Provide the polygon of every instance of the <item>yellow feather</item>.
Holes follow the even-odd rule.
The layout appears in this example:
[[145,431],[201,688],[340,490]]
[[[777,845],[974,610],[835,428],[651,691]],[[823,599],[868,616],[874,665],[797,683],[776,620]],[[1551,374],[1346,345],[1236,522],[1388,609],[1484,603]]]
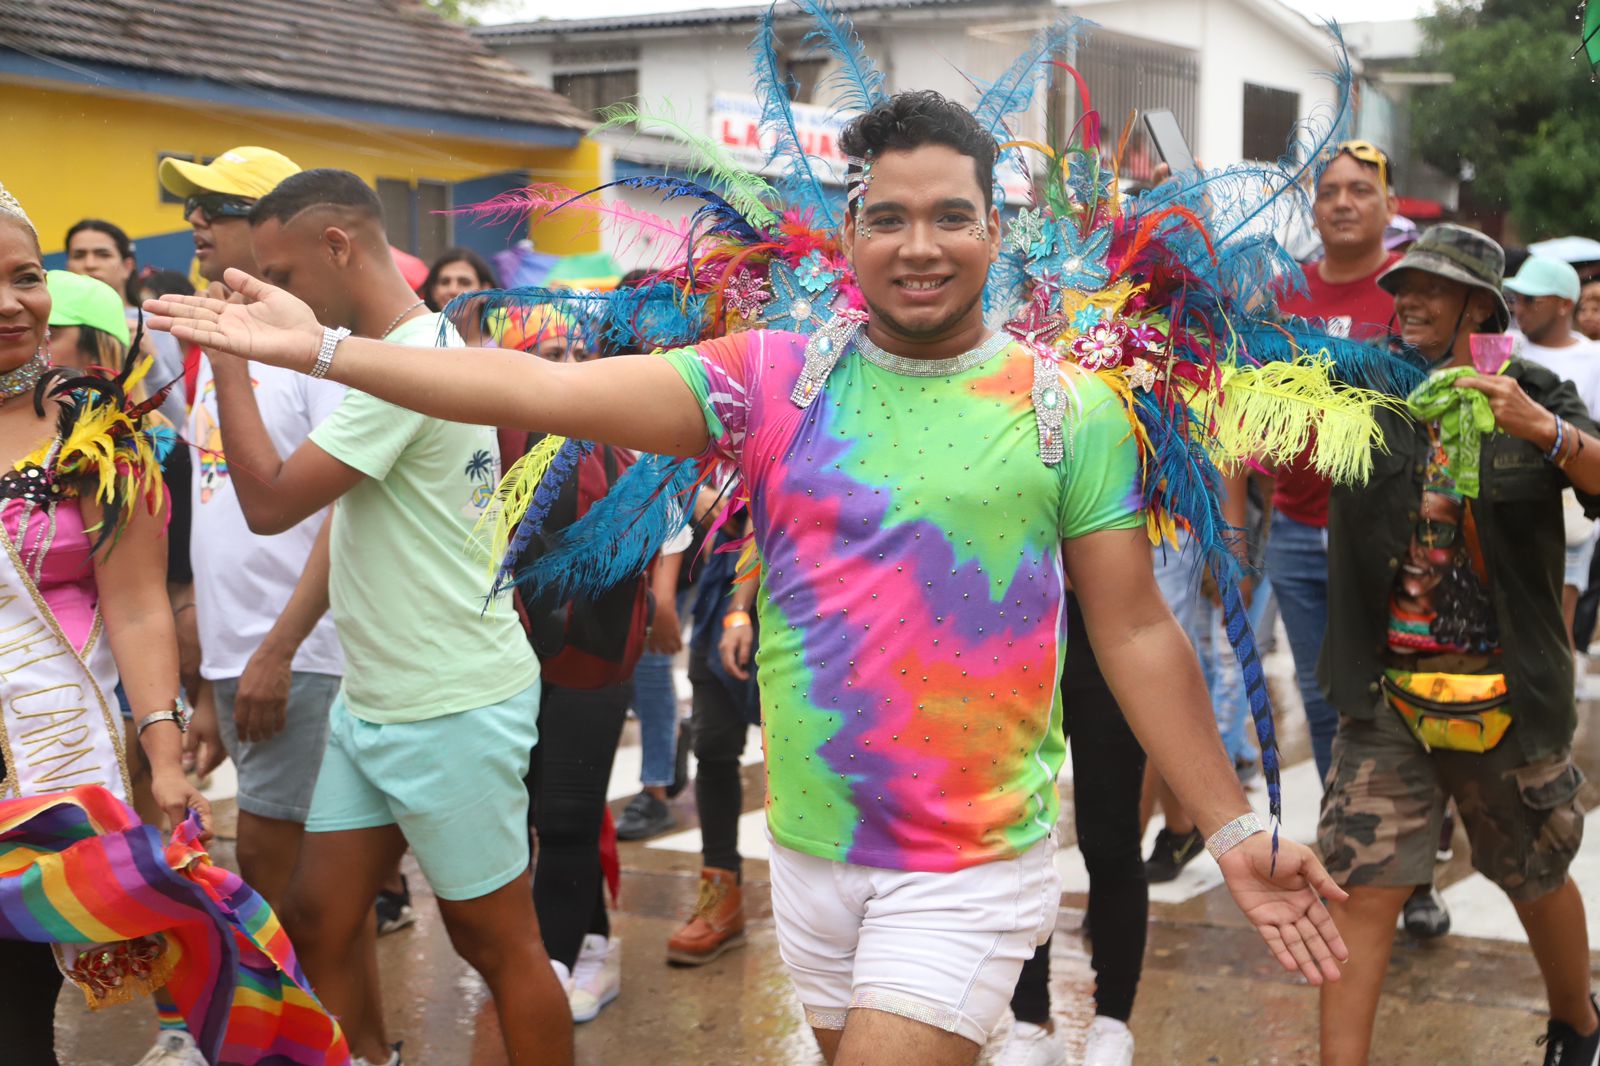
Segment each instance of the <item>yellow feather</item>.
[[498,566],[542,479],[567,437],[550,435],[543,438],[511,466],[497,487],[492,500],[475,524],[471,538],[473,544],[482,548],[485,528],[490,530],[487,558],[492,568]]
[[1383,446],[1382,434],[1374,414],[1380,406],[1399,407],[1401,400],[1338,382],[1328,357],[1305,355],[1291,362],[1274,362],[1242,368],[1230,362],[1222,367],[1220,403],[1208,399],[1218,465],[1230,470],[1249,458],[1279,463],[1290,462],[1310,448],[1309,463],[1320,474],[1338,483],[1363,483],[1371,472],[1371,448]]

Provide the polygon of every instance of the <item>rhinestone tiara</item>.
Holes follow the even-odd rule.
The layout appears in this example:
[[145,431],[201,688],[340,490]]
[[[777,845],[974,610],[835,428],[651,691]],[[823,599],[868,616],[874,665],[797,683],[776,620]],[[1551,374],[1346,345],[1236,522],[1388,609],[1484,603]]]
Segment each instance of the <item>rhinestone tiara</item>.
[[15,197],[0,183],[0,213],[11,216],[24,224],[37,238],[37,231],[27,214]]

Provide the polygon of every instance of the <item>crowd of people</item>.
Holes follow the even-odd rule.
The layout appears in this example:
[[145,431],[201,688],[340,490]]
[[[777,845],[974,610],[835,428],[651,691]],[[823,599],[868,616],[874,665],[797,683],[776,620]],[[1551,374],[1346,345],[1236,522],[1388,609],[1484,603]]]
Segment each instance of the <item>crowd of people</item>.
[[[1395,175],[1383,149],[1361,140],[1334,144],[1310,196],[1322,251],[1278,311],[1411,362],[1427,379],[1375,413],[1382,435],[1363,483],[1334,484],[1308,460],[1241,471],[1217,491],[1238,541],[1254,628],[1282,617],[1324,796],[1315,850],[1265,832],[1244,791],[1276,758],[1249,741],[1250,697],[1223,591],[1196,580],[1191,552],[1150,547],[1123,405],[1096,377],[1078,381],[1071,454],[1060,467],[1006,465],[1035,441],[1029,347],[985,325],[981,295],[1006,232],[991,191],[996,144],[966,110],[929,93],[900,93],[850,122],[841,144],[854,169],[842,240],[865,304],[850,363],[801,335],[752,329],[658,355],[636,354],[556,308],[446,316],[500,281],[476,252],[450,249],[413,291],[394,263],[376,194],[357,176],[242,145],[205,164],[166,159],[159,175],[193,232],[202,297],[179,274],[138,269],[135,244],[113,223],[88,217],[65,234],[66,270],[48,271],[24,205],[0,196],[0,440],[16,469],[2,513],[14,584],[116,725],[81,784],[108,787],[155,827],[210,815],[196,784],[229,758],[238,771],[237,867],[283,921],[310,989],[342,1027],[352,1063],[401,1063],[385,1020],[375,940],[415,919],[401,860],[409,851],[431,888],[453,948],[488,984],[510,1062],[571,1063],[573,1031],[621,994],[621,946],[607,914],[619,875],[608,839],[643,840],[673,826],[672,797],[692,786],[704,844],[698,899],[659,954],[677,965],[705,965],[744,943],[741,758],[750,726],[763,725],[776,939],[828,1062],[972,1064],[1010,1009],[1002,1066],[1059,1066],[1068,1055],[1051,1019],[1048,958],[1058,909],[1055,781],[1071,741],[1076,837],[1087,864],[1095,1014],[1083,1063],[1129,1066],[1152,883],[1173,879],[1205,850],[1276,959],[1320,988],[1323,1063],[1366,1063],[1396,921],[1420,938],[1449,931],[1433,872],[1461,826],[1475,866],[1511,898],[1547,985],[1546,1064],[1593,1064],[1600,1053],[1583,899],[1568,872],[1584,828],[1571,745],[1592,617],[1600,478],[1600,277],[1534,254],[1507,278],[1505,251],[1482,232],[1448,222],[1394,243]],[[489,598],[485,562],[467,550],[506,498],[502,473],[573,456],[573,472],[515,563],[538,559],[648,456],[716,456],[723,473],[697,482],[649,564],[594,596],[520,584],[514,596]],[[141,353],[152,365],[129,399],[181,444],[156,457],[124,438],[96,465],[52,408],[28,401],[51,367],[107,381]],[[0,938],[0,1005],[11,1062],[53,1064],[53,1002],[67,963],[43,943]],[[158,992],[156,1042],[139,1066],[194,1066],[207,1060],[187,1020]],[[630,707],[641,727],[640,791],[612,826],[606,789]],[[12,796],[58,788],[22,718],[3,741]],[[681,723],[672,664],[685,661],[693,700]],[[33,662],[21,692],[63,682]],[[763,566],[752,576],[736,548],[752,537]],[[1158,807],[1164,824],[1148,857],[1140,842]]]

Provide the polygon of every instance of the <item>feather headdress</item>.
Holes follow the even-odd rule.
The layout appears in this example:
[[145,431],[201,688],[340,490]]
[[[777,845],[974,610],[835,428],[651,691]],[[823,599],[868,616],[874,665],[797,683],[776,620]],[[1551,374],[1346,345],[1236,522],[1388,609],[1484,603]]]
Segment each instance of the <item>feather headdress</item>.
[[[985,291],[985,314],[1033,352],[1041,460],[1058,463],[1070,446],[1075,374],[1095,373],[1120,397],[1140,452],[1141,486],[1152,541],[1188,539],[1221,588],[1225,626],[1241,668],[1263,755],[1272,813],[1281,813],[1275,740],[1260,659],[1238,589],[1241,571],[1220,502],[1224,474],[1246,462],[1309,455],[1313,467],[1338,479],[1361,479],[1379,435],[1373,413],[1421,380],[1409,362],[1277,314],[1277,300],[1301,283],[1298,266],[1275,239],[1285,220],[1306,209],[1305,190],[1349,125],[1352,76],[1339,47],[1334,104],[1297,133],[1279,162],[1180,175],[1137,198],[1120,193],[1116,165],[1127,136],[1108,154],[1086,80],[1062,59],[1086,25],[1070,18],[1045,29],[993,83],[979,87],[973,114],[996,141],[1003,166],[1020,166],[1024,152],[1039,156],[1033,200],[1012,222]],[[865,316],[835,231],[842,199],[802,146],[780,62],[773,11],[766,13],[750,49],[774,182],[739,173],[715,145],[664,117],[633,109],[614,113],[612,120],[671,132],[701,160],[695,171],[716,187],[649,175],[611,184],[700,203],[674,237],[679,249],[639,288],[604,294],[515,289],[479,295],[473,305],[481,317],[527,302],[559,300],[581,326],[635,352],[762,325],[849,343],[849,326]],[[501,493],[495,546],[506,549],[496,586],[524,579],[566,592],[593,592],[633,571],[683,516],[687,490],[705,474],[704,463],[649,457],[629,470],[609,495],[531,566],[516,570],[514,549],[538,522],[538,501],[570,445],[563,443],[511,471]],[[830,56],[839,107],[861,111],[884,99],[883,76],[869,61],[853,28],[824,0],[797,0],[814,25],[805,41]],[[1084,116],[1055,144],[1015,141],[1010,127],[1052,75],[1073,80]],[[546,213],[579,208],[592,194],[555,202],[547,195],[523,199]],[[627,215],[612,211],[606,221],[629,224]],[[666,227],[643,219],[658,237]]]

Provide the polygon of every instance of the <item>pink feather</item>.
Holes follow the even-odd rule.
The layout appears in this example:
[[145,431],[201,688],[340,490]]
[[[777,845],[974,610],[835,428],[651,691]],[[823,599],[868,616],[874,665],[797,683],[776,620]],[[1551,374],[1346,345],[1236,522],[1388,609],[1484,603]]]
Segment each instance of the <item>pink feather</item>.
[[595,230],[606,229],[626,235],[625,243],[617,250],[624,251],[641,239],[653,246],[653,261],[684,256],[689,238],[687,220],[675,222],[617,200],[601,201],[555,183],[545,183],[504,193],[481,203],[455,209],[452,213],[463,214],[484,222],[526,221],[536,223],[565,208],[576,210],[587,216]]

